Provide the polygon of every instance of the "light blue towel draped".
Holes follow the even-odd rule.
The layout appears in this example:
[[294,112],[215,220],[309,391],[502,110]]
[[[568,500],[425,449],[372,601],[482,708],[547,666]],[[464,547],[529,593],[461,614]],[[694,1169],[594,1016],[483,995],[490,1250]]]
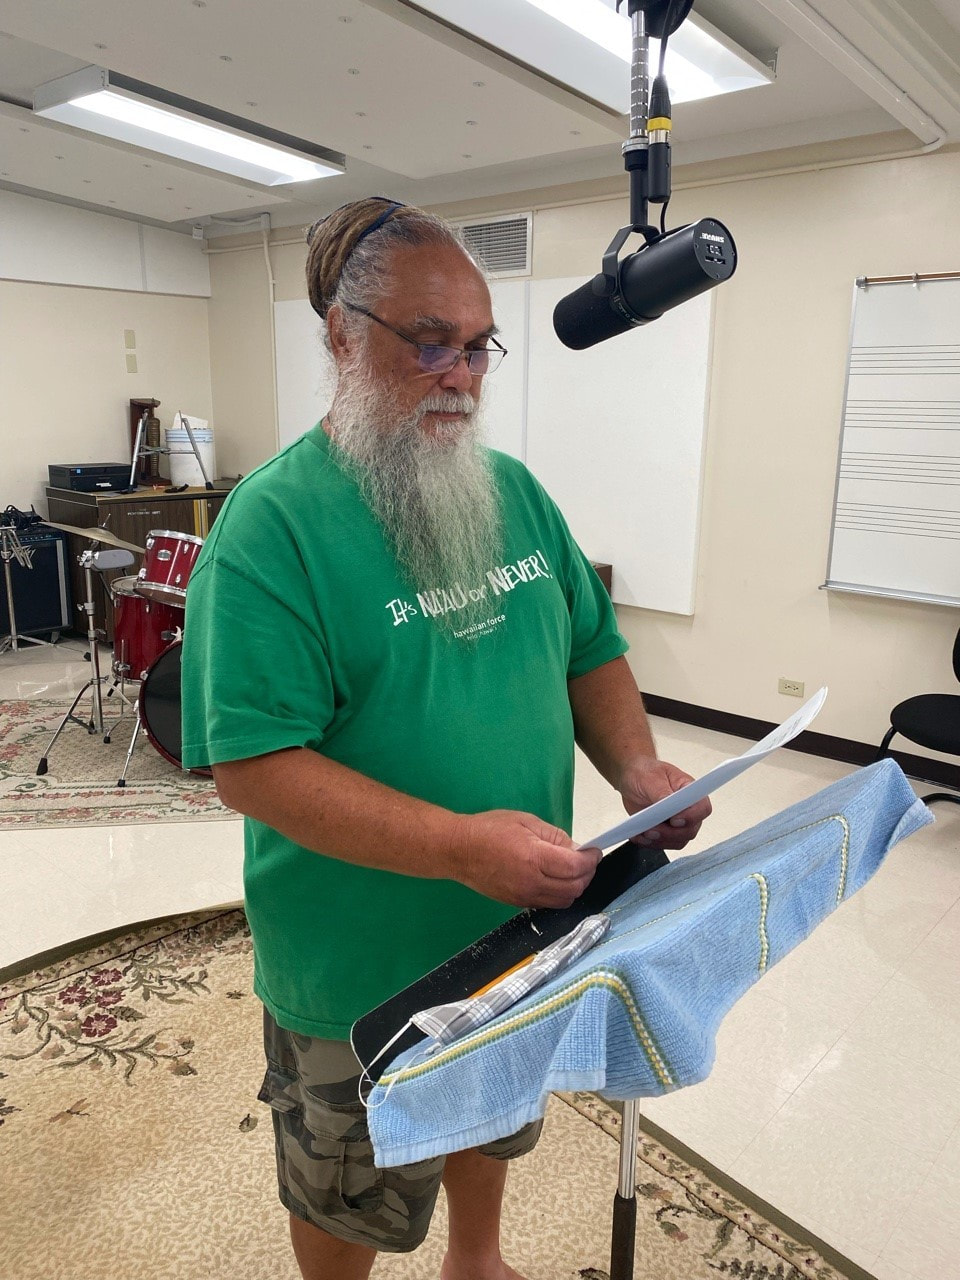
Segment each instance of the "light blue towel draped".
[[605,938],[569,968],[486,1025],[442,1048],[424,1041],[399,1056],[385,1072],[369,1098],[368,1120],[378,1166],[395,1166],[482,1144],[509,1135],[543,1114],[551,1090],[594,1090],[615,1101],[657,1095],[702,1081],[712,1068],[720,1021],[742,994],[872,876],[892,846],[933,819],[891,759],[857,772],[740,835],[699,854],[675,859],[621,896],[607,910],[613,922]]

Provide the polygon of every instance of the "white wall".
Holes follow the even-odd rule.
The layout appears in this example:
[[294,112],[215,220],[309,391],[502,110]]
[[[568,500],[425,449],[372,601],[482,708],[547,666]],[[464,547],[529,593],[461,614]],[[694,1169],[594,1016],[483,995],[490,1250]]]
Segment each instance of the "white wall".
[[[713,215],[730,225],[741,254],[735,278],[717,290],[711,394],[696,612],[691,618],[626,608],[619,611],[641,687],[667,697],[764,719],[783,719],[798,703],[776,693],[780,675],[832,690],[816,730],[866,742],[880,741],[891,705],[915,692],[956,689],[949,656],[960,615],[943,607],[823,593],[841,415],[853,279],[857,276],[956,269],[956,211],[960,197],[960,153],[945,151],[928,156],[677,191],[671,209],[671,223]],[[255,250],[219,256],[213,267],[214,394],[227,385],[251,464],[274,450],[272,430],[259,408],[270,373],[270,349],[260,264]],[[626,199],[535,210],[533,276],[540,278],[595,274],[603,248],[627,217]],[[278,299],[304,296],[305,249],[300,244],[273,249]],[[638,498],[659,480],[653,471],[638,478]],[[442,211],[460,219],[471,209],[459,206]],[[544,204],[557,193],[540,193]]]
[[[43,492],[49,463],[129,461],[128,400],[146,397],[159,399],[161,425],[168,426],[177,408],[212,420],[208,318],[209,275],[201,247],[189,237],[41,200],[0,191],[0,406],[3,428],[0,504],[45,509]],[[133,330],[135,346],[129,351],[125,344],[126,330]],[[136,356],[136,372],[127,371],[127,354]]]
[[206,259],[198,242],[182,234],[7,191],[0,191],[0,279],[209,297],[210,283]]

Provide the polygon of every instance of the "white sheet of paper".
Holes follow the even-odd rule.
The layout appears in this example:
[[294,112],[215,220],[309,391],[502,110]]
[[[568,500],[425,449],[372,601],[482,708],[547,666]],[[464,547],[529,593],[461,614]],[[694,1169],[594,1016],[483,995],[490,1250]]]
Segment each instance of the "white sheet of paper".
[[634,814],[581,846],[604,849],[658,826],[740,774],[806,729],[819,712],[827,696],[827,688],[823,687],[791,717],[738,757],[723,762],[698,779],[693,781],[667,797]]

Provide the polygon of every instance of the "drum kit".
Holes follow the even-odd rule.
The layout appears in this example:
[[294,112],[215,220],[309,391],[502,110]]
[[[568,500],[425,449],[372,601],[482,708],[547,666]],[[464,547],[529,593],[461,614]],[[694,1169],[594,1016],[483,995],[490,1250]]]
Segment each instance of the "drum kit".
[[[85,576],[86,600],[79,607],[86,615],[92,678],[83,686],[57,728],[35,772],[41,776],[47,773],[49,755],[67,723],[76,723],[109,744],[128,707],[134,709],[134,729],[117,787],[126,786],[126,776],[141,729],[161,756],[181,767],[181,652],[187,583],[204,541],[196,536],[171,530],[151,530],[144,549],[100,528],[83,528],[47,520],[47,525],[79,536],[109,549],[86,549],[78,559]],[[93,573],[126,568],[134,563],[134,554],[143,554],[143,564],[137,574],[121,576],[106,584],[114,608],[114,643],[110,674],[101,674],[100,645],[104,635],[94,627]],[[119,693],[120,716],[110,724],[104,724],[104,702]],[[82,719],[75,711],[89,691],[91,698],[89,719]],[[127,681],[140,685],[136,697],[126,694]],[[101,686],[113,681],[105,696]]]

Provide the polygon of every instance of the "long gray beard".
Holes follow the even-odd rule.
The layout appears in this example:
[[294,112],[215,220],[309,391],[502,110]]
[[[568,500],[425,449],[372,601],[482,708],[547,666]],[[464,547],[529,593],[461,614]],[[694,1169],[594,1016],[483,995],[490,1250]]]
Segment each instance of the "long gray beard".
[[[364,371],[342,372],[329,424],[331,436],[358,481],[362,495],[384,531],[411,586],[434,602],[443,601],[453,607],[435,614],[435,620],[455,633],[486,617],[490,605],[470,600],[470,593],[485,584],[485,574],[500,562],[503,543],[501,513],[488,455],[482,447],[478,405],[467,393],[439,392],[423,401],[407,419],[397,420],[390,391]],[[424,433],[422,423],[429,411],[466,413],[468,417],[433,436]]]

